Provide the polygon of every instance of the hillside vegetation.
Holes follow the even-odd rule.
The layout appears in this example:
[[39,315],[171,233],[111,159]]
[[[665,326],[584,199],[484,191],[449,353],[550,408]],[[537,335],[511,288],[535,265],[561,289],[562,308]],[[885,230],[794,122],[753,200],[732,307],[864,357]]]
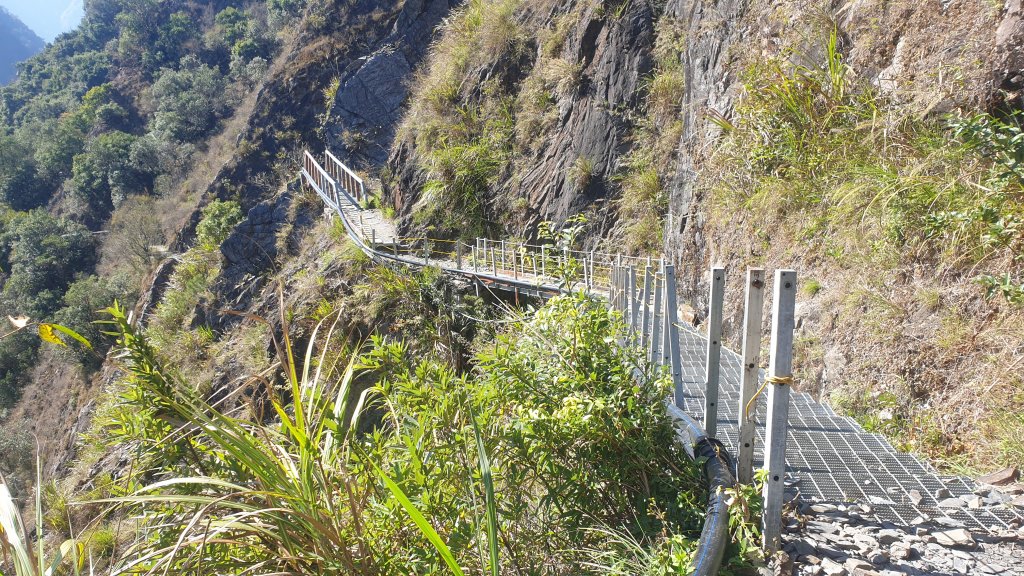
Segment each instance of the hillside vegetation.
[[[578,0],[371,1],[367,0],[93,0],[82,24],[23,65],[16,81],[0,89],[0,311],[13,325],[0,344],[0,571],[41,576],[35,553],[66,570],[87,557],[95,573],[438,574],[687,574],[704,514],[699,465],[683,456],[665,412],[666,378],[647,369],[640,351],[620,345],[621,317],[579,293],[514,308],[496,293],[479,293],[433,269],[414,271],[373,264],[296,176],[302,149],[321,155],[325,139],[344,161],[362,169],[376,205],[396,217],[401,234],[468,239],[480,236],[534,239],[569,226],[579,246],[672,261],[695,326],[706,319],[707,267],[727,266],[726,342],[738,344],[742,276],[747,267],[796,268],[800,277],[794,366],[797,385],[944,468],[973,473],[1024,461],[1024,142],[1018,109],[1024,81],[991,79],[1014,66],[1013,34],[984,35],[1015,13],[991,5],[854,3],[832,14],[793,3]],[[757,499],[750,487],[733,491],[727,572],[740,574],[758,562]],[[16,508],[40,519],[34,533],[14,521]]]

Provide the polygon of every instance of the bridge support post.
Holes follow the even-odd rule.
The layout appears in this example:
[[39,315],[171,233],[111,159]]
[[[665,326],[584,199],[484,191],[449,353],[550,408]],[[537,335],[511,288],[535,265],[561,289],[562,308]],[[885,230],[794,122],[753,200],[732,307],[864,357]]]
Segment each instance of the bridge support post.
[[784,490],[785,466],[790,388],[792,381],[792,350],[794,323],[796,272],[792,270],[777,270],[775,276],[768,384],[766,436],[765,441],[765,465],[768,472],[763,491],[763,547],[770,552],[778,550],[780,544]]
[[673,383],[673,396],[676,407],[682,408],[683,400],[682,371],[678,327],[678,316],[675,273],[673,265],[665,265],[665,301],[666,317],[665,321],[666,331],[666,339],[665,348]]
[[395,236],[392,236],[392,251],[394,256],[397,257],[399,253],[399,249],[397,239]]
[[492,275],[497,276],[497,261],[495,257],[495,250],[492,244],[490,249],[490,253],[492,269]]
[[376,236],[375,229],[371,229],[371,236],[370,245],[371,249],[376,250]]
[[754,416],[757,408],[756,403],[751,403],[757,388],[758,381],[764,282],[764,269],[747,269],[745,296],[742,353],[743,366],[738,411],[738,437],[737,478],[740,483],[749,484],[752,480],[752,471],[754,451],[755,429]]
[[725,271],[723,267],[712,267],[710,271],[710,279],[707,345],[706,358],[706,368],[704,416],[704,427],[708,437],[717,438],[717,423],[721,351],[723,301],[724,295]]

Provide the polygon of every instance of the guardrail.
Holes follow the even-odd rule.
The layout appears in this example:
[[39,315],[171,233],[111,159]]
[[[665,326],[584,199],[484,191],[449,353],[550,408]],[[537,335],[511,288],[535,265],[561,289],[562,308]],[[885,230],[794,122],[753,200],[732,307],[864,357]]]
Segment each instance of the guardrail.
[[[699,576],[717,574],[728,539],[728,509],[724,489],[735,484],[734,468],[741,481],[751,482],[753,453],[753,422],[749,417],[750,407],[769,384],[765,461],[769,476],[764,489],[765,511],[762,522],[766,549],[776,550],[779,542],[784,485],[786,437],[795,291],[795,271],[776,271],[769,377],[756,393],[764,270],[754,269],[748,275],[743,347],[744,371],[740,404],[740,433],[739,466],[733,462],[724,446],[714,437],[717,423],[718,367],[720,360],[724,269],[712,268],[710,281],[707,364],[703,426],[683,411],[683,389],[675,267],[662,261],[591,251],[581,251],[558,245],[478,238],[472,243],[456,240],[396,236],[378,239],[375,228],[364,226],[360,203],[368,199],[363,181],[329,152],[325,150],[325,170],[308,151],[303,154],[302,176],[340,219],[352,241],[374,261],[400,263],[415,267],[430,265],[474,281],[541,296],[567,293],[578,287],[607,296],[610,307],[620,312],[630,329],[630,338],[621,344],[641,346],[653,368],[667,370],[673,382],[673,396],[665,402],[669,415],[677,423],[677,434],[692,459],[706,458],[704,472],[710,491],[705,525],[698,546],[695,574]],[[351,221],[342,205],[343,200],[356,211],[359,223]]]

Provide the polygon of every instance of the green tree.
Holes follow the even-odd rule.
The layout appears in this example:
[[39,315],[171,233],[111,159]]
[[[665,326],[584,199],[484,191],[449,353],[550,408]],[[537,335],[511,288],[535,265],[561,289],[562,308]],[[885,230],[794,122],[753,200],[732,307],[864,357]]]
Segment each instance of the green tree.
[[87,339],[94,346],[92,351],[80,346],[65,348],[65,353],[73,357],[87,367],[93,369],[98,368],[106,351],[110,344],[95,321],[103,319],[98,313],[116,301],[123,303],[133,301],[135,296],[130,279],[124,275],[118,275],[108,278],[102,278],[91,275],[75,281],[68,288],[63,297],[63,307],[54,315],[54,322],[72,329]]
[[5,235],[5,239],[9,244],[9,256],[10,274],[3,288],[3,294],[17,309],[9,313],[25,314],[35,318],[47,317],[56,311],[67,288],[78,274],[92,269],[96,261],[96,243],[94,237],[84,226],[67,221],[57,219],[41,210],[35,210],[15,220]]
[[74,155],[80,153],[85,146],[86,136],[89,126],[84,116],[76,114],[63,116],[60,120],[49,123],[43,130],[35,156],[40,176],[48,182],[55,188],[64,180],[72,175],[72,166]]
[[197,29],[192,15],[184,11],[178,11],[170,15],[165,23],[160,27],[155,45],[157,51],[156,59],[161,62],[176,62],[185,54],[194,49],[194,44],[198,38]]
[[12,207],[19,210],[26,210],[42,205],[46,200],[47,192],[45,188],[36,176],[35,164],[31,148],[18,141],[14,136],[0,136],[0,200]]
[[164,69],[152,87],[152,94],[156,107],[153,125],[153,130],[174,140],[188,142],[197,140],[208,133],[229,110],[229,103],[225,93],[226,82],[219,70],[202,64],[195,57],[186,57],[182,62],[182,68],[178,71]]
[[215,16],[216,31],[218,38],[228,46],[233,46],[245,36],[249,28],[249,17],[245,12],[230,5]]
[[74,156],[72,182],[72,191],[85,205],[88,211],[83,220],[91,224],[96,224],[107,218],[112,210],[131,194],[148,192],[152,185],[152,174],[147,167],[139,167],[132,162],[131,153],[139,137],[122,132],[114,131],[100,135],[88,145],[87,152]]

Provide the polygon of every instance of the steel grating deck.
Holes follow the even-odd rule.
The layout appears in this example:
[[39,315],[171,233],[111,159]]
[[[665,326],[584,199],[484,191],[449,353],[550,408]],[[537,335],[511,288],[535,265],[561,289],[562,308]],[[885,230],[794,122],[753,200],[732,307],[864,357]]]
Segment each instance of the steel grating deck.
[[[940,475],[933,467],[910,454],[897,452],[882,435],[866,432],[851,418],[837,414],[827,405],[818,403],[807,393],[793,391],[790,398],[786,461],[788,480],[797,486],[802,500],[817,499],[829,502],[859,502],[869,504],[880,519],[906,526],[925,520],[950,526],[962,526],[972,531],[997,532],[1012,528],[1011,523],[1024,521],[1024,513],[1007,505],[977,507],[937,508],[936,492],[945,487],[953,497],[973,494],[978,485],[969,478]],[[688,326],[682,325],[679,332],[684,394],[682,409],[702,421],[705,390],[706,338]],[[718,436],[733,455],[737,453],[739,400],[742,360],[734,351],[723,348],[721,361],[718,424]],[[765,403],[763,393],[754,412],[756,427],[755,468],[763,462]],[[909,490],[918,490],[922,498],[918,505],[912,504]]]

